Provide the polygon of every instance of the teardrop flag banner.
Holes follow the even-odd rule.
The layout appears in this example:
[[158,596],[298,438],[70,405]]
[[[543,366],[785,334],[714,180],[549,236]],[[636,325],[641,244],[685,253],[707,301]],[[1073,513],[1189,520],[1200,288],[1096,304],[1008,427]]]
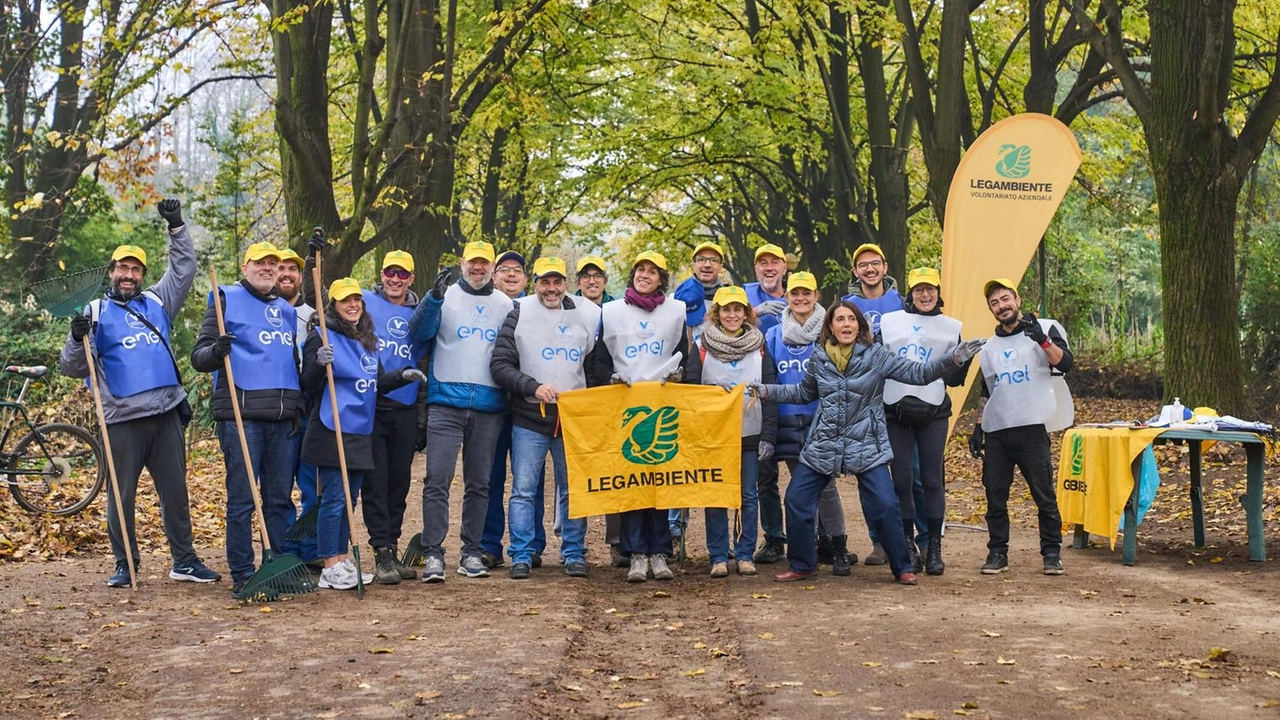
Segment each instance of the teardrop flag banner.
[[[986,130],[965,153],[952,180],[946,205],[942,253],[942,288],[947,314],[961,321],[965,339],[991,336],[996,324],[983,296],[983,285],[992,278],[1006,278],[1020,284],[1027,267],[1081,164],[1081,151],[1071,131],[1059,121],[1045,114],[1027,113],[1006,118]],[[975,361],[964,386],[948,389],[955,408],[961,407],[979,367]],[[951,415],[952,428],[957,416]]]
[[717,386],[647,383],[612,385],[564,393],[557,399],[568,471],[569,518],[575,518],[649,508],[739,507],[741,491],[741,425],[743,409],[743,387],[727,392]]

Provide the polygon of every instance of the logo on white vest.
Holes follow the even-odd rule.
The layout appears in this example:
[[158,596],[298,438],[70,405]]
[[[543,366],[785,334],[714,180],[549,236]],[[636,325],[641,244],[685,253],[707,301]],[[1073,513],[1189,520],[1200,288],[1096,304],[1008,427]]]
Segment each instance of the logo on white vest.
[[472,306],[470,314],[473,321],[480,324],[489,325],[493,320],[493,313],[491,308],[486,304],[478,303]]
[[999,365],[1004,368],[1008,368],[1015,367],[1018,363],[1018,353],[1016,348],[1005,348],[1000,350],[998,361]]
[[360,360],[361,369],[368,375],[376,375],[378,368],[378,357],[366,353],[362,353]]
[[553,333],[553,344],[563,346],[573,344],[574,340],[574,335],[571,325],[563,323],[557,323],[554,328]]
[[268,324],[275,328],[281,328],[283,325],[283,320],[280,308],[274,305],[267,305],[264,311],[264,316]]
[[408,334],[408,322],[405,318],[398,316],[393,316],[387,321],[386,328],[388,334],[393,337],[399,339],[405,338]]
[[647,340],[653,336],[656,332],[657,327],[655,322],[650,319],[642,319],[636,321],[635,328],[635,334],[641,339]]

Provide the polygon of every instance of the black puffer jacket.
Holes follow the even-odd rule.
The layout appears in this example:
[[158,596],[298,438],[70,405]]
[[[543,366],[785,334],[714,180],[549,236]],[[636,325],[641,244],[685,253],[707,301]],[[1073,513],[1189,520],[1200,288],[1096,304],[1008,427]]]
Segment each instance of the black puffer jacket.
[[[519,323],[521,305],[518,301],[514,308],[506,317],[496,339],[490,362],[490,371],[494,381],[507,395],[513,424],[549,436],[554,435],[557,429],[558,417],[558,406],[555,402],[542,404],[529,402],[526,398],[533,397],[540,384],[535,378],[521,371],[519,355],[514,334]],[[585,299],[567,296],[562,299],[565,310],[575,310],[577,302],[591,302]]]

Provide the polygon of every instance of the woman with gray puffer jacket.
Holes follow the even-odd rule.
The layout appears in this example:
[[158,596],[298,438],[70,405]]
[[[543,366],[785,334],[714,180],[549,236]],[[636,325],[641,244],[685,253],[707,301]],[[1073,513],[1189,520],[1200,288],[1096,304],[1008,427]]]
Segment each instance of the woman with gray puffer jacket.
[[904,585],[917,584],[903,534],[899,531],[900,509],[888,465],[893,456],[888,439],[883,408],[883,386],[885,378],[911,384],[925,384],[942,377],[975,356],[985,340],[971,340],[960,344],[951,355],[925,364],[909,360],[872,341],[869,323],[854,303],[842,300],[828,308],[820,338],[801,383],[792,385],[756,385],[753,389],[766,399],[779,403],[804,403],[819,400],[817,414],[785,495],[786,521],[790,543],[787,549],[789,569],[774,578],[780,582],[808,579],[816,576],[816,549],[814,545],[814,521],[819,493],[838,476],[849,474],[857,475],[860,499],[865,518],[883,540],[894,576]]

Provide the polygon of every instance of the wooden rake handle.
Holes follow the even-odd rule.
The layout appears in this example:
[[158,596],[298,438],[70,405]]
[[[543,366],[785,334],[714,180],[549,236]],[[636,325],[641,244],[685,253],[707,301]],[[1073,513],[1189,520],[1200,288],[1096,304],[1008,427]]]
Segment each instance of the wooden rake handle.
[[88,338],[87,336],[81,340],[89,372],[92,391],[108,468],[110,486],[113,497],[128,569],[130,574],[130,589],[137,591],[137,575],[128,534],[128,530],[109,436],[97,373]]

